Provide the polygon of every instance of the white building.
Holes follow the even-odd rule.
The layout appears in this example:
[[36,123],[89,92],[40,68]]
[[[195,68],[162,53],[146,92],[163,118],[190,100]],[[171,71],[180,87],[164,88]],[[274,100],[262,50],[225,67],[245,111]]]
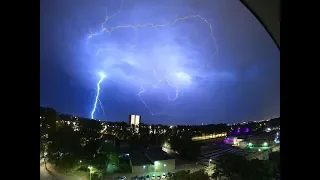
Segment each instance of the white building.
[[129,115],[129,125],[133,126],[134,124],[135,132],[138,133],[139,132],[139,128],[137,126],[140,124],[141,120],[141,116],[139,115]]
[[141,120],[141,116],[139,115],[129,115],[129,124],[131,125],[135,125],[135,126],[139,125]]

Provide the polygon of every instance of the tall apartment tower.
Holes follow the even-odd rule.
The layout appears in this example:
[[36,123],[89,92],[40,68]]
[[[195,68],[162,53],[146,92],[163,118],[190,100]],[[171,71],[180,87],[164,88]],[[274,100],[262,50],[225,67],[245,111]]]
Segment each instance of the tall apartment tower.
[[139,115],[129,115],[129,123],[128,121],[129,125],[139,125],[141,122],[141,116]]
[[141,120],[141,116],[139,115],[131,115],[133,114],[129,115],[129,122],[128,122],[130,126],[134,125],[135,127],[135,132],[138,133],[139,132],[139,128],[137,126],[140,124]]

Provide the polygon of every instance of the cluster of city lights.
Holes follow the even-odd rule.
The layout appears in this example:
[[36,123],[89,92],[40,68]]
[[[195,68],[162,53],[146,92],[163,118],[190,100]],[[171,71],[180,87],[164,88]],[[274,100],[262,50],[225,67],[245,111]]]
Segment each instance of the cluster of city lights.
[[212,139],[220,137],[224,137],[228,134],[226,133],[222,133],[218,134],[212,134],[201,136],[193,137],[192,140],[195,141],[201,140]]
[[[251,148],[255,146],[253,143],[249,142],[248,145],[249,148]],[[266,142],[265,141],[262,145],[262,147],[268,147],[268,143]]]

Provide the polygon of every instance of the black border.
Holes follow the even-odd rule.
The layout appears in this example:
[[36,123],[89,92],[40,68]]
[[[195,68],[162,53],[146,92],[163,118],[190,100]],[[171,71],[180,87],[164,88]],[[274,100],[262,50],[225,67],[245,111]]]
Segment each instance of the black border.
[[[318,18],[312,14],[320,12],[316,9],[312,9],[312,7],[319,7],[315,4],[305,3],[302,1],[281,1],[281,39],[282,43],[281,60],[281,150],[280,154],[281,158],[281,179],[310,179],[319,176],[315,174],[319,171],[317,168],[317,154],[318,150],[317,141],[319,125],[317,115],[313,116],[311,114],[319,112],[316,97],[319,91],[316,88],[319,81],[316,75],[319,67],[315,57],[318,57],[319,50],[315,49],[318,43],[315,39],[316,31],[313,35]],[[316,18],[313,21],[312,17]]]
[[4,1],[2,5],[3,9],[2,14],[2,36],[1,40],[2,48],[2,69],[1,73],[2,81],[2,96],[1,100],[2,106],[2,134],[1,141],[3,173],[2,179],[20,179],[24,178],[31,179],[37,179],[39,176],[39,169],[35,167],[39,165],[39,122],[38,120],[39,116],[38,112],[39,100],[39,56],[40,54],[39,43],[40,34],[38,1]]
[[286,163],[289,156],[290,158],[288,145],[289,143],[288,133],[289,129],[289,123],[290,119],[288,116],[288,105],[291,103],[288,103],[287,98],[288,100],[288,95],[287,93],[289,88],[288,85],[288,72],[289,68],[287,67],[289,58],[291,57],[288,57],[289,51],[288,52],[290,43],[284,39],[290,39],[288,35],[284,33],[288,30],[288,26],[284,26],[285,22],[286,24],[285,18],[286,20],[288,13],[287,15],[284,11],[283,4],[281,6],[281,28],[280,32],[282,44],[282,50],[280,53],[280,116],[281,118],[280,123],[281,129],[280,162],[280,167],[281,179],[290,179],[290,167],[288,167],[289,163],[286,164]]

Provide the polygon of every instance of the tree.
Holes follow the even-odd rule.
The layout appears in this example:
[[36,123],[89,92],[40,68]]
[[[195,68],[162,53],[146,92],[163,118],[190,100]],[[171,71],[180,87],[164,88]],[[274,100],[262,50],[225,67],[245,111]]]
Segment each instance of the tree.
[[239,175],[242,170],[243,165],[247,162],[246,161],[245,157],[229,153],[228,153],[221,156],[216,160],[215,165],[215,170],[212,176],[212,178],[217,179],[224,179],[222,178],[230,179]]
[[176,136],[171,136],[169,142],[171,149],[178,152],[180,155],[181,156],[187,159],[194,160],[197,158],[201,151],[201,148],[199,144],[200,143],[194,142],[190,139],[192,138],[189,138],[181,136],[181,138]]
[[108,157],[111,165],[112,164],[114,166],[119,166],[119,159],[120,153],[116,152],[110,152],[109,156]]
[[90,163],[90,167],[91,165],[95,170],[95,174],[99,177],[103,175],[106,171],[106,170],[108,163],[108,155],[104,153],[98,153],[98,154],[94,156],[94,157]]
[[76,155],[72,154],[64,154],[64,155],[57,159],[58,160],[54,162],[56,163],[54,164],[58,170],[62,170],[63,172],[67,174],[68,173],[72,173],[80,168],[80,164],[78,159]]
[[47,161],[46,163],[47,159],[46,156],[47,148],[47,144],[48,144],[47,140],[47,136],[45,134],[43,135],[42,136],[40,132],[40,153],[42,157],[44,160],[45,169],[48,170],[47,167]]
[[118,129],[117,133],[117,137],[122,140],[128,140],[132,135],[131,131],[126,128],[121,128],[123,129]]
[[103,130],[103,126],[102,125],[99,121],[86,119],[87,118],[79,118],[79,123],[78,123],[80,131],[81,136],[87,140],[90,140],[88,141],[99,139],[101,136],[101,131]]
[[54,131],[50,132],[50,141],[48,142],[47,149],[47,157],[49,162],[57,168],[62,170],[65,172],[71,172],[75,170],[79,167],[79,162],[82,148],[81,147],[80,140],[80,136],[79,132],[75,131],[74,131],[72,127],[65,123],[61,126],[60,126]]
[[271,152],[269,155],[269,159],[271,171],[272,171],[274,176],[276,179],[279,178],[280,178],[280,152]]
[[207,175],[203,169],[202,170],[196,171],[192,173],[191,174],[189,170],[187,171],[184,170],[176,172],[173,176],[168,179],[171,180],[208,180],[210,179],[208,175]]
[[98,150],[96,155],[94,157],[90,164],[90,166],[92,166],[96,169],[95,174],[99,177],[105,173],[107,173],[106,172],[108,165],[108,164],[117,165],[118,165],[119,159],[119,155],[116,150],[115,146],[112,146],[114,145],[110,143],[106,143],[102,142],[101,146]]
[[269,121],[268,122],[269,126],[273,127],[280,126],[280,117],[276,118],[274,118]]
[[273,178],[273,175],[269,165],[269,162],[264,160],[252,159],[253,160],[248,160],[244,165],[239,175],[245,180],[254,180],[258,179],[263,180],[269,180]]
[[139,132],[140,136],[145,137],[143,136],[148,136],[150,131],[150,130],[147,125],[146,125],[142,123],[140,123],[139,126]]
[[210,180],[210,179],[207,173],[206,174],[204,169],[202,169],[197,171],[196,171],[190,174],[189,177],[190,180]]
[[273,163],[274,165],[279,166],[280,164],[280,152],[279,151],[277,152],[271,152],[269,155],[269,161]]
[[173,176],[168,179],[172,180],[189,180],[190,171],[189,170],[187,171],[184,170],[176,172]]
[[45,129],[47,134],[49,130],[54,131],[56,127],[56,122],[61,120],[60,119],[60,118],[56,111],[52,108],[42,107],[40,107],[40,114],[41,118],[40,119],[40,123],[42,123],[42,127]]
[[213,179],[219,179],[240,180],[258,180],[256,179],[267,180],[272,179],[272,172],[269,165],[269,161],[259,160],[258,159],[248,160],[246,158],[239,155],[231,154],[221,155],[216,161],[215,166],[215,171],[212,176]]
[[44,160],[45,167],[47,170],[47,157],[46,155],[48,147],[49,142],[52,134],[55,132],[56,128],[56,123],[60,121],[59,115],[57,113],[53,108],[40,107],[40,153],[41,153]]

